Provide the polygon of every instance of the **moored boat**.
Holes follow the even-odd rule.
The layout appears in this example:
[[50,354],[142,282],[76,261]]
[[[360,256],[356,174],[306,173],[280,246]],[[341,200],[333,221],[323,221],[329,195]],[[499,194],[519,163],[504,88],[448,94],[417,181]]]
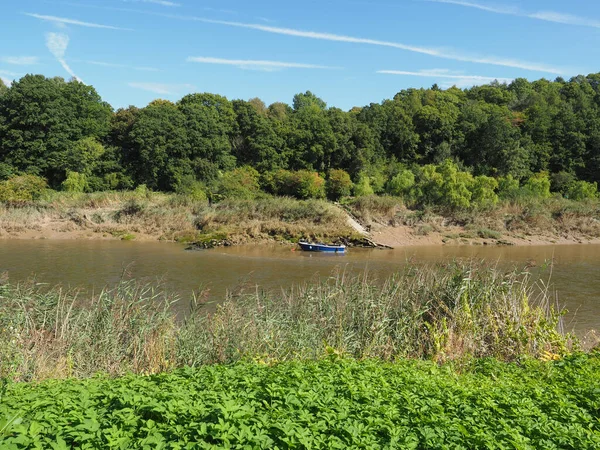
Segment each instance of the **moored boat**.
[[318,243],[312,243],[301,241],[299,243],[300,248],[304,251],[314,252],[333,253],[345,253],[346,247],[345,245],[330,245]]

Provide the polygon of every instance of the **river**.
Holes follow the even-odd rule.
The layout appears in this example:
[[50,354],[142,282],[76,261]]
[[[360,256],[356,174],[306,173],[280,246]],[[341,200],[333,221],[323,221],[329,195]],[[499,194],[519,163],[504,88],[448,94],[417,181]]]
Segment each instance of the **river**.
[[553,269],[544,271],[541,278],[550,281],[558,297],[559,303],[569,309],[564,325],[580,334],[590,329],[600,330],[600,245],[525,246],[519,247],[453,246],[410,247],[393,250],[352,249],[344,256],[315,254],[293,251],[288,246],[245,246],[194,252],[184,251],[183,247],[173,243],[77,240],[4,240],[0,242],[0,272],[7,272],[11,283],[35,278],[37,282],[92,290],[115,284],[123,277],[131,277],[151,283],[159,283],[185,297],[195,290],[208,288],[213,299],[221,299],[226,292],[253,289],[257,286],[268,289],[286,288],[319,277],[326,277],[341,269],[352,272],[367,271],[380,278],[384,278],[410,261],[420,263],[431,263],[456,258],[476,258],[506,266],[542,265],[553,260]]

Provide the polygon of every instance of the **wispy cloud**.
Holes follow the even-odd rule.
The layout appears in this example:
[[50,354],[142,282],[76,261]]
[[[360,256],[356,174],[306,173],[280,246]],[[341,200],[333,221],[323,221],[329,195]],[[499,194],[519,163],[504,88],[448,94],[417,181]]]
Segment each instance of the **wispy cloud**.
[[308,31],[257,24],[245,23],[199,18],[193,18],[195,20],[203,22],[257,30],[277,34],[313,39],[369,45],[389,47],[446,59],[468,62],[495,65],[556,74],[563,74],[564,70],[559,68],[548,66],[548,65],[498,57],[494,56],[476,56],[449,50],[415,46],[402,43],[328,33]]
[[219,20],[186,15],[180,15],[133,9],[105,7],[98,7],[104,9],[148,15],[184,21],[193,21],[255,30],[270,33],[311,39],[388,47],[428,55],[434,57],[464,62],[502,66],[532,71],[563,75],[570,70],[545,64],[495,56],[477,55],[450,49],[433,48],[423,47],[388,41],[322,32],[309,31],[290,28],[277,27],[261,24]]
[[117,30],[134,31],[130,29],[94,23],[86,22],[73,19],[59,17],[46,15],[42,15],[33,13],[25,13],[25,15],[36,18],[42,20],[52,22],[56,24],[70,25],[74,25],[93,28],[97,28]]
[[203,10],[211,12],[216,12],[225,14],[236,15],[238,14],[238,12],[233,10],[225,9],[221,9],[208,7],[204,7]]
[[290,68],[311,69],[340,69],[339,67],[335,67],[320,65],[300,63],[275,61],[255,60],[247,60],[227,59],[208,57],[188,57],[186,61],[199,63],[210,64],[230,65],[245,69],[256,69],[268,71]]
[[181,6],[181,4],[175,2],[163,0],[121,0],[128,3],[148,3],[171,7],[177,7]]
[[0,70],[0,75],[6,76],[15,77],[19,76],[19,74],[11,71],[4,70]]
[[135,66],[123,64],[113,63],[101,61],[87,60],[73,60],[81,63],[99,66],[117,68],[127,69],[139,71],[155,72],[159,72],[161,70],[156,68],[151,67]]
[[188,92],[195,89],[194,85],[186,84],[170,84],[147,82],[131,82],[127,85],[134,88],[140,89],[162,95],[179,95],[184,92]]
[[0,62],[13,65],[34,65],[38,63],[39,58],[34,56],[10,56],[6,57],[0,57]]
[[0,78],[4,83],[7,86],[11,86],[13,80],[21,76],[21,75],[14,72],[9,71],[5,70],[0,70]]
[[82,81],[74,72],[66,62],[65,57],[66,52],[69,42],[69,38],[66,34],[50,32],[46,34],[46,45],[49,50],[56,59],[61,65],[68,74],[80,81]]
[[461,87],[472,86],[497,81],[503,83],[509,83],[513,81],[513,78],[494,77],[475,75],[468,75],[458,72],[454,72],[447,69],[430,69],[426,70],[414,71],[390,70],[380,70],[376,72],[379,74],[386,74],[408,76],[425,77],[434,78],[440,80],[453,80],[449,83],[443,85],[448,86],[454,85]]
[[600,20],[591,19],[584,17],[563,13],[551,11],[547,11],[527,12],[516,7],[508,6],[488,5],[474,2],[458,0],[422,0],[427,2],[448,4],[472,8],[498,14],[511,15],[521,17],[525,17],[550,22],[580,26],[600,28]]

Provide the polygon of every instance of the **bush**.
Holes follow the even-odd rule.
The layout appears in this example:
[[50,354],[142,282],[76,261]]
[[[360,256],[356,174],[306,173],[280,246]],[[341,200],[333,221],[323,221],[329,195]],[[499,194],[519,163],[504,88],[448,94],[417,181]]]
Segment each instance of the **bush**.
[[22,175],[20,176],[14,177],[0,183],[0,201],[27,201],[36,200],[40,198],[48,188],[46,180],[40,177],[33,175]]
[[371,182],[369,177],[364,174],[360,174],[358,180],[355,184],[353,190],[354,196],[358,197],[374,195],[374,191],[371,186]]
[[555,173],[551,175],[551,192],[558,192],[564,195],[567,193],[570,187],[576,180],[575,176],[571,172],[562,171],[561,172]]
[[598,198],[598,186],[596,182],[592,183],[584,181],[573,181],[569,187],[566,196],[571,199],[578,201]]
[[459,171],[455,163],[450,160],[447,160],[438,166],[432,165],[423,166],[420,171],[416,188],[416,194],[418,202],[424,205],[437,205],[452,209],[466,209],[471,205],[472,189],[474,181],[471,173]]
[[79,172],[67,171],[67,178],[62,182],[61,186],[61,190],[66,192],[77,193],[82,193],[88,190],[89,185],[85,174],[77,173]]
[[329,175],[326,181],[326,187],[327,197],[331,200],[337,201],[342,197],[346,197],[350,195],[352,190],[353,184],[348,173],[343,170],[335,169],[329,170]]
[[395,196],[406,197],[410,197],[411,191],[415,184],[415,177],[414,173],[410,170],[404,168],[387,183],[387,189],[388,193]]
[[519,196],[520,192],[520,185],[518,180],[514,179],[510,174],[505,177],[498,178],[498,195],[500,199],[507,200],[514,200]]
[[548,173],[543,171],[535,174],[527,180],[524,187],[526,192],[530,195],[535,197],[544,198],[548,198],[551,196],[550,189],[551,184],[550,179]]
[[217,195],[224,198],[252,199],[256,197],[260,190],[259,180],[260,176],[258,172],[253,168],[248,166],[244,166],[225,173],[218,183],[216,190]]
[[473,205],[484,208],[494,207],[498,202],[499,198],[495,191],[498,187],[498,181],[493,178],[485,176],[478,176],[474,178],[472,190],[472,201]]
[[200,201],[207,200],[207,196],[204,185],[200,182],[196,180],[194,176],[186,176],[181,179],[175,188],[175,192],[180,195],[190,198],[190,199]]
[[296,172],[295,172],[292,180],[294,196],[300,199],[321,198],[325,198],[325,181],[317,172],[313,172],[306,170],[301,170]]
[[442,205],[452,208],[469,208],[472,196],[473,178],[471,174],[467,172],[459,171],[455,163],[450,160],[445,160],[438,168],[443,180],[442,194],[441,201]]

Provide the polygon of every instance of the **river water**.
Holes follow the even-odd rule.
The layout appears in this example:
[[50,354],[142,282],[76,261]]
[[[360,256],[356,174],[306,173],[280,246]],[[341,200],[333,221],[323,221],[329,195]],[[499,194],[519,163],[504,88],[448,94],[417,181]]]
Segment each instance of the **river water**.
[[0,240],[0,272],[7,272],[11,283],[35,278],[37,282],[94,290],[116,283],[123,277],[161,284],[185,297],[195,290],[208,287],[212,299],[221,299],[226,292],[253,289],[257,286],[267,289],[281,289],[319,277],[327,277],[337,270],[356,272],[367,271],[381,279],[400,269],[409,262],[432,263],[457,258],[478,258],[504,266],[543,266],[545,262],[553,261],[552,273],[547,269],[541,276],[545,281],[549,279],[560,303],[569,310],[565,322],[566,328],[581,333],[591,329],[600,330],[600,245],[527,246],[515,247],[459,246],[410,247],[393,250],[350,249],[347,255],[324,255],[293,251],[288,246],[245,246],[194,252],[184,251],[183,247],[173,243],[70,240]]

